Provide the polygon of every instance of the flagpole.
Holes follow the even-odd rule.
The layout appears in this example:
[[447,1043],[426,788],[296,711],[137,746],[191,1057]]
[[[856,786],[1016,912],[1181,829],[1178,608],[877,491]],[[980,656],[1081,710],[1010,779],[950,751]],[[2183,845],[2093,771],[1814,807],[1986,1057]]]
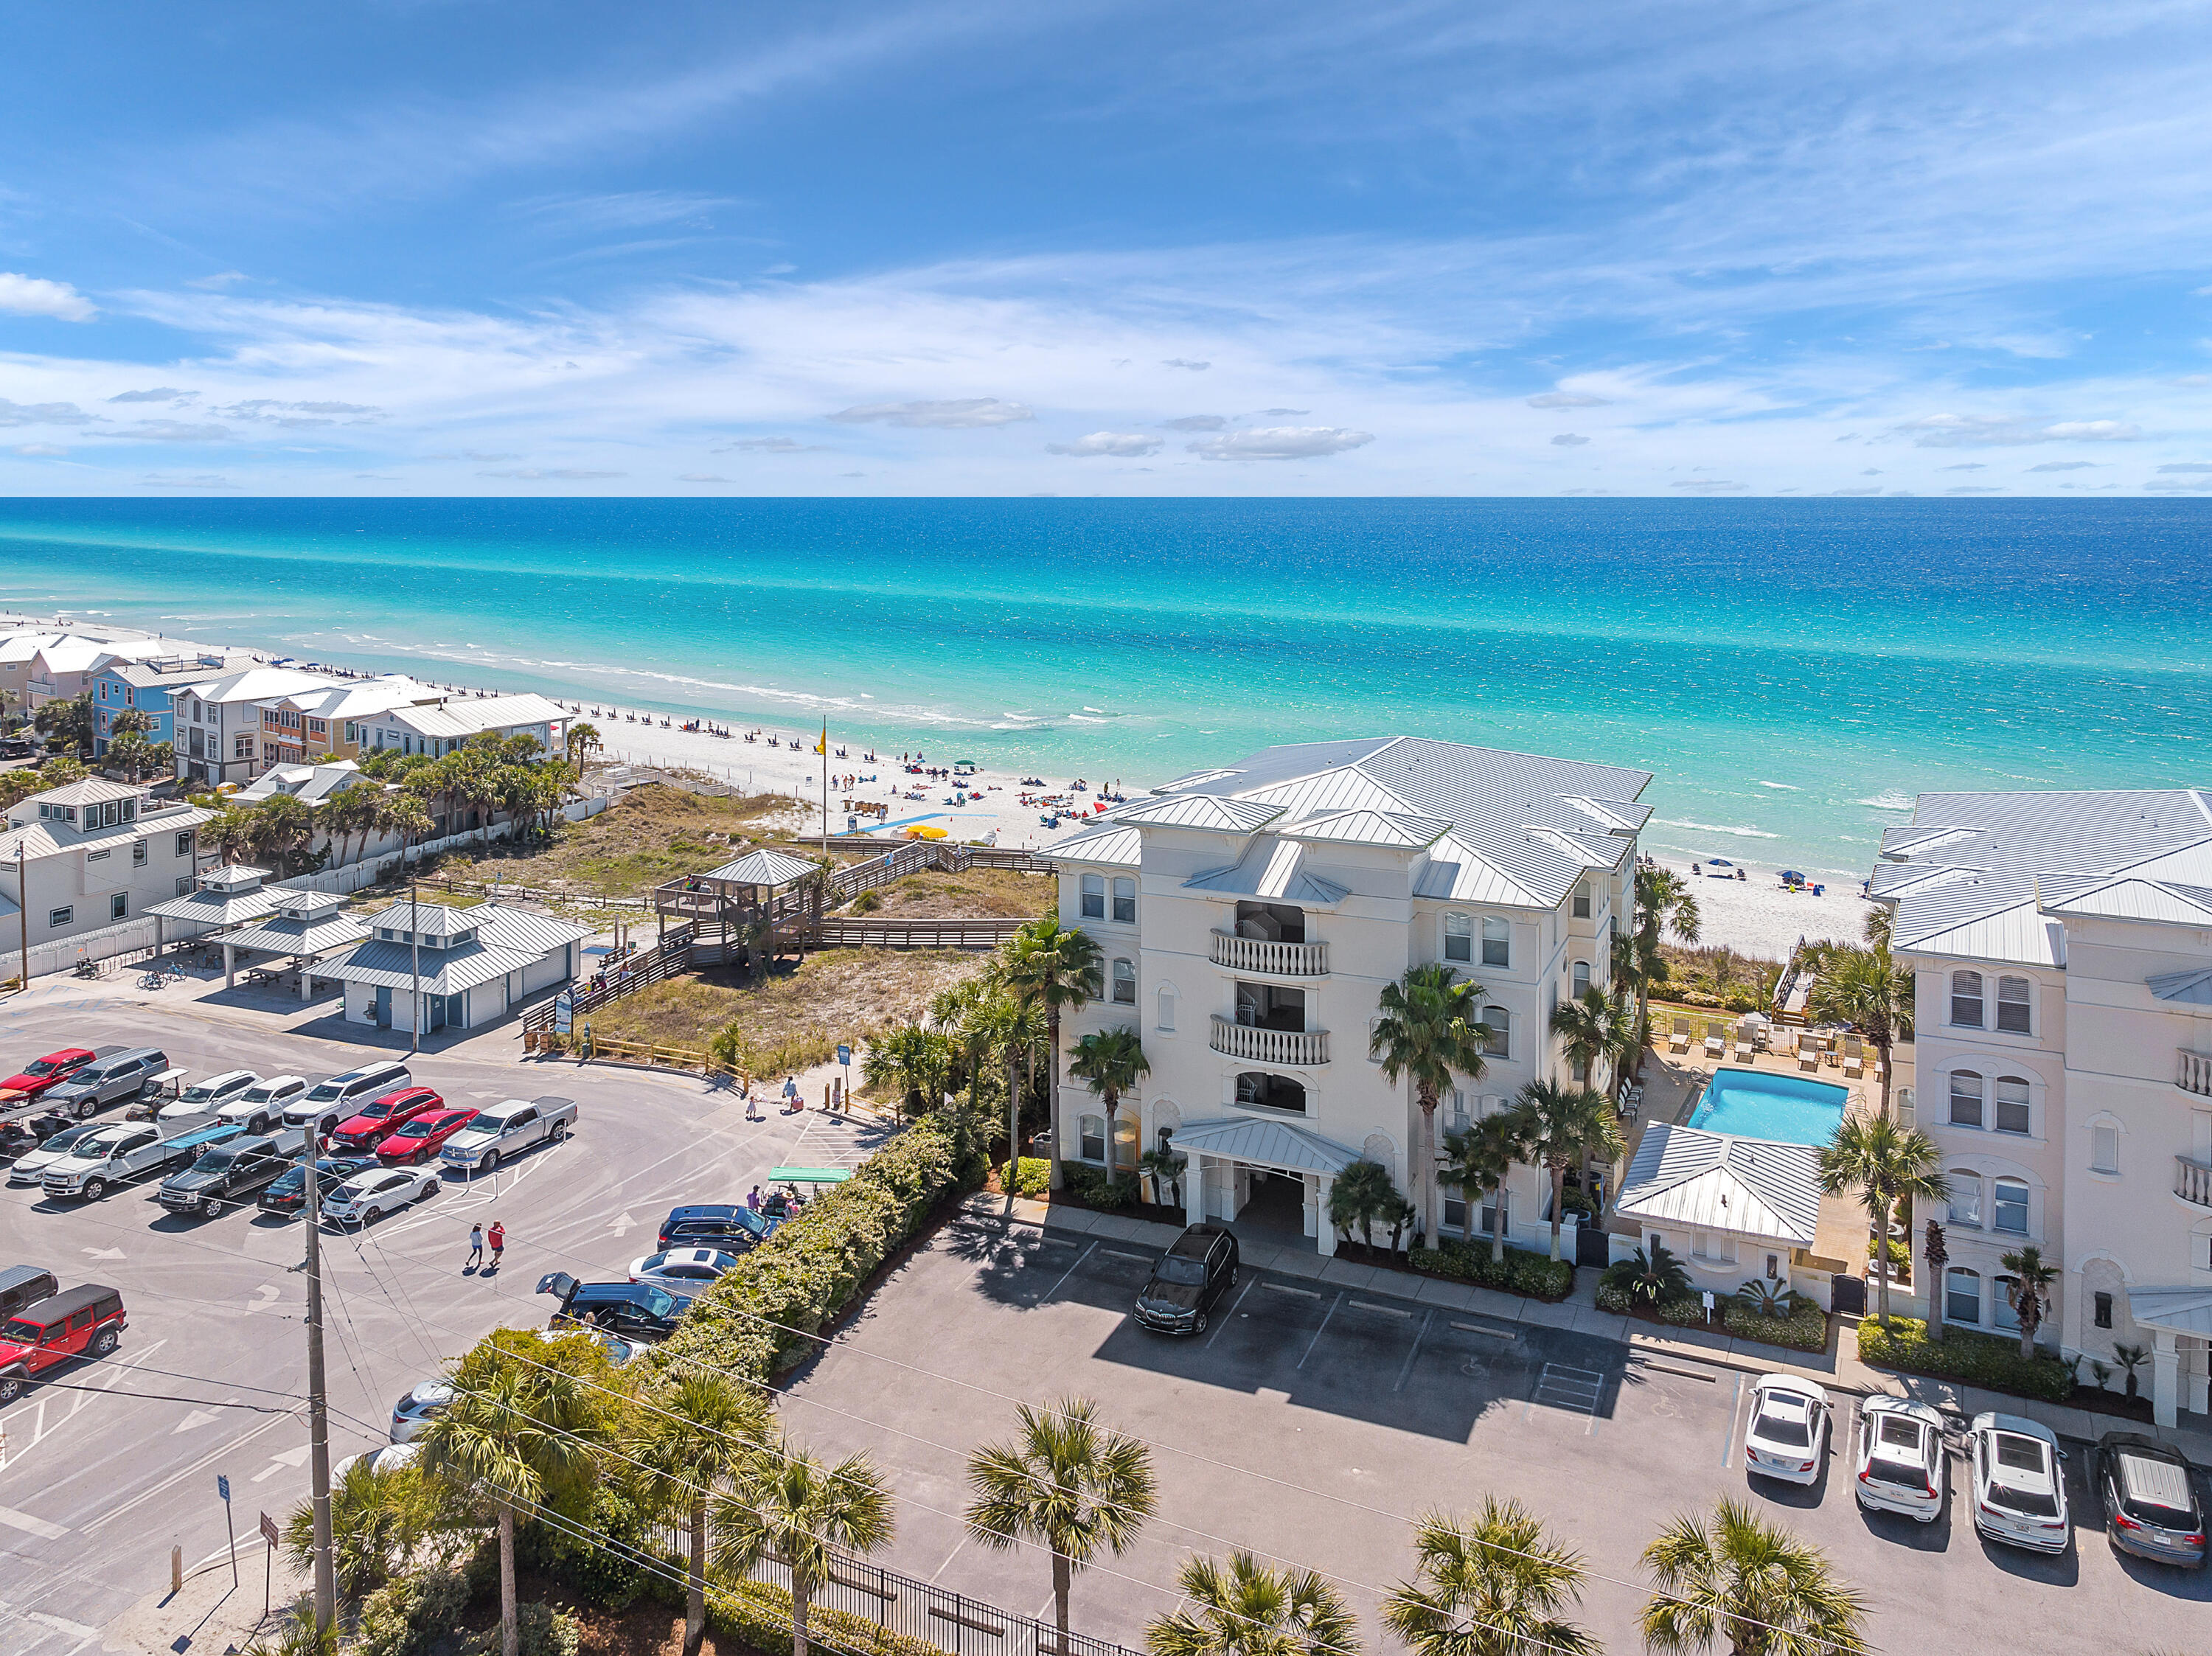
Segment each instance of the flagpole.
[[827,806],[828,779],[827,761],[827,731],[825,721],[817,752],[821,755],[823,761],[822,779],[823,846],[825,857],[828,853],[828,840],[830,836],[829,818]]

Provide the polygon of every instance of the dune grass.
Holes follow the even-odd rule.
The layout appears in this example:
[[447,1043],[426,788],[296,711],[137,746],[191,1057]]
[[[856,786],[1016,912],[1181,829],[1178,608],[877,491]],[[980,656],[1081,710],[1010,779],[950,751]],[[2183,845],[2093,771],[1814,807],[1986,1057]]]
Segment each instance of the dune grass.
[[696,795],[655,783],[630,789],[598,816],[560,826],[551,840],[510,850],[495,841],[487,854],[471,847],[445,854],[425,870],[426,877],[490,879],[605,897],[643,897],[662,881],[705,872],[741,855],[754,844],[788,840],[775,825],[797,808],[797,802],[780,795],[761,794],[740,798]]

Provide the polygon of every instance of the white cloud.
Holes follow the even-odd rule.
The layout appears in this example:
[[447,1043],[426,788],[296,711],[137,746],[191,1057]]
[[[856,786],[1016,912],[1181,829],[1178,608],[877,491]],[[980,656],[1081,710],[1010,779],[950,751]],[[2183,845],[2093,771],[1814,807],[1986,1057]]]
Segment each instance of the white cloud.
[[817,445],[802,445],[787,437],[777,437],[743,439],[717,449],[714,452],[750,452],[768,453],[784,453],[817,452],[823,446]]
[[1876,468],[1868,468],[1863,470],[1859,475],[1865,476],[1876,476],[1883,475],[1881,469]]
[[1954,464],[1941,469],[1948,471],[1972,471],[1987,469],[1985,463],[1972,462]]
[[1222,416],[1199,415],[1176,418],[1162,422],[1164,429],[1183,432],[1216,432],[1224,429],[1228,422]]
[[70,284],[16,273],[0,272],[0,312],[77,322],[89,321],[98,313],[94,306]]
[[478,472],[481,476],[528,481],[580,481],[618,478],[627,475],[622,471],[572,468],[537,469],[536,468]]
[[1839,497],[1867,497],[1878,496],[1885,493],[1880,486],[1844,488],[1830,491],[1831,494]]
[[1097,431],[1068,443],[1046,445],[1046,452],[1064,456],[1082,457],[1142,458],[1158,452],[1163,445],[1163,440],[1154,435]]
[[87,414],[73,403],[58,402],[22,405],[0,397],[0,429],[36,425],[82,425],[99,418]]
[[67,447],[45,443],[33,443],[15,446],[12,452],[18,455],[32,458],[66,458],[70,452]]
[[1163,361],[1162,366],[1196,372],[1206,371],[1212,367],[1210,361],[1194,361],[1178,357]]
[[1706,493],[1744,491],[1749,485],[1739,482],[1703,479],[1679,480],[1671,482],[1668,487]]
[[2065,461],[2049,461],[2039,464],[2027,469],[2030,473],[2053,473],[2094,468],[2100,464],[2078,460]]
[[1957,495],[1984,494],[2008,491],[2000,486],[1967,485],[1948,487],[1945,491],[1946,494]]
[[1611,399],[1586,393],[1568,391],[1561,390],[1533,395],[1526,399],[1528,407],[1539,409],[1565,409],[1611,406]]
[[1334,428],[1261,428],[1201,440],[1188,446],[1189,451],[1207,460],[1237,461],[1306,459],[1330,456],[1360,447],[1374,440],[1371,433]]
[[2139,426],[2113,420],[2042,422],[2014,416],[1977,416],[1945,414],[1909,421],[1891,428],[1892,435],[1910,437],[1917,446],[1942,447],[2025,445],[2052,441],[2126,441],[2140,440],[2142,434]]
[[195,393],[172,387],[163,386],[141,390],[129,391],[109,397],[106,401],[112,403],[169,403],[192,397]]
[[1023,403],[992,397],[862,404],[848,407],[828,417],[843,423],[881,423],[896,427],[930,428],[967,428],[995,427],[1034,419],[1033,410]]
[[2212,473],[2212,464],[2202,463],[2172,463],[2160,465],[2157,469],[2160,474],[2192,473]]
[[1293,417],[1302,417],[1309,415],[1310,410],[1305,409],[1271,408],[1257,411],[1259,416],[1277,418]]
[[149,488],[223,489],[235,488],[241,486],[228,476],[217,474],[175,475],[147,474],[138,479],[140,486]]
[[678,481],[690,483],[702,484],[727,484],[732,480],[718,475],[711,474],[684,473],[679,475]]
[[1561,446],[1577,446],[1587,445],[1591,440],[1576,434],[1568,433],[1553,435],[1550,440],[1551,445]]
[[171,420],[144,421],[128,430],[97,433],[100,436],[121,440],[191,443],[210,443],[226,441],[233,435],[227,427],[212,423],[194,424]]
[[2212,475],[2200,475],[2192,476],[2159,476],[2148,481],[2142,487],[2147,489],[2165,491],[2172,490],[2212,491]]

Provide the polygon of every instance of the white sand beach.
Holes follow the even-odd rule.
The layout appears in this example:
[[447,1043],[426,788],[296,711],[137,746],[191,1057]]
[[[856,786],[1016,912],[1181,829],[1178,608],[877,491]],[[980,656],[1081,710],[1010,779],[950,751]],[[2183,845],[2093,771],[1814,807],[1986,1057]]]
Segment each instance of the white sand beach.
[[1846,878],[1825,883],[1822,895],[1784,888],[1778,869],[1742,864],[1747,878],[1693,877],[1692,865],[1682,858],[1660,857],[1661,864],[1685,876],[1698,905],[1701,919],[1699,943],[1706,946],[1724,945],[1744,953],[1786,961],[1798,939],[1862,941],[1865,919],[1874,906],[1860,895],[1860,880]]

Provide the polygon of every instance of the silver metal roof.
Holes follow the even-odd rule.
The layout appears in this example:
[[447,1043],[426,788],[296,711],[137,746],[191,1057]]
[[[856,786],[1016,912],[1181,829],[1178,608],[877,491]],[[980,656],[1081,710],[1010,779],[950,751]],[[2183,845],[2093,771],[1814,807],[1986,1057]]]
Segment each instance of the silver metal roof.
[[1258,840],[1237,864],[1198,875],[1182,883],[1185,889],[1289,901],[1305,907],[1331,907],[1348,895],[1346,888],[1306,871],[1304,866],[1307,852],[1297,842],[1269,837]]
[[260,919],[274,913],[278,904],[273,893],[258,885],[240,889],[206,888],[149,906],[143,913],[171,919],[196,922],[204,925],[226,925]]
[[369,934],[355,918],[336,912],[307,921],[277,916],[258,926],[247,926],[225,935],[220,941],[238,948],[287,955],[321,955],[364,940]]
[[2179,1004],[2212,1007],[2212,967],[2151,975],[2145,983],[2155,998]]
[[474,942],[448,949],[424,951],[420,957],[420,980],[415,974],[416,958],[409,943],[373,940],[361,943],[348,957],[331,967],[326,974],[345,982],[392,988],[410,988],[418,982],[425,992],[441,994],[458,992],[520,971],[538,961],[538,954],[489,947]]
[[1072,863],[1136,868],[1141,861],[1141,837],[1137,828],[1104,821],[1102,825],[1095,823],[1070,837],[1044,847],[1042,855]]
[[1251,1118],[1225,1118],[1187,1123],[1175,1131],[1172,1141],[1176,1151],[1218,1156],[1273,1168],[1334,1175],[1361,1158],[1360,1153],[1308,1129],[1285,1122]]
[[467,912],[477,920],[479,940],[489,945],[526,952],[536,957],[593,935],[592,927],[529,910],[498,903],[486,903]]
[[758,848],[699,877],[722,883],[773,888],[797,882],[817,871],[817,865],[803,858],[766,848]]
[[2212,1338],[2212,1286],[2171,1287],[2148,1286],[2127,1289],[2130,1313],[2136,1323],[2203,1338]]
[[1814,1241],[1820,1209],[1817,1152],[1809,1146],[1739,1137],[1656,1122],[1648,1127],[1619,1194],[1615,1211],[1623,1216],[1698,1229],[1719,1230],[1805,1246]]

